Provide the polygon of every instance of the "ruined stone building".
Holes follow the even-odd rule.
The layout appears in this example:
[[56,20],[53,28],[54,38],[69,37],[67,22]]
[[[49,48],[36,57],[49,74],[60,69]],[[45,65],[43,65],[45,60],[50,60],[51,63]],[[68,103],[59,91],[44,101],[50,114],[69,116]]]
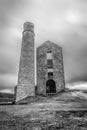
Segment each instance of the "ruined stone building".
[[21,53],[19,66],[18,81],[16,93],[16,102],[21,100],[29,96],[35,96],[36,93],[42,95],[56,94],[57,93],[60,91],[64,90],[65,86],[64,74],[63,61],[62,48],[56,44],[50,41],[47,41],[37,48],[36,54],[37,60],[37,88],[35,92],[35,81],[34,74],[35,76],[34,59],[34,50],[35,46],[34,37],[34,26],[32,23],[28,22],[27,22],[25,23],[24,24],[23,31],[22,42]]
[[58,92],[64,90],[65,85],[64,78],[63,62],[62,52],[62,48],[56,44],[50,41],[46,41],[46,42],[42,44],[42,45],[37,48],[37,93],[40,94],[53,94]]

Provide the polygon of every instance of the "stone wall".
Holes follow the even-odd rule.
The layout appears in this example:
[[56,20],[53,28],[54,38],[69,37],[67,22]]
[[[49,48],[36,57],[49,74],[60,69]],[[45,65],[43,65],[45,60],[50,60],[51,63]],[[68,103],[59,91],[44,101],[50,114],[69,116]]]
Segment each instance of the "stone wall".
[[62,48],[56,44],[53,43],[49,41],[46,41],[46,42],[37,48],[37,93],[40,94],[46,94],[46,83],[48,79],[47,73],[48,75],[47,68],[47,59],[46,55],[48,48],[51,52],[52,50],[53,64],[53,80],[55,81],[56,85],[56,93],[65,89],[65,83],[64,74],[63,59],[62,52]]

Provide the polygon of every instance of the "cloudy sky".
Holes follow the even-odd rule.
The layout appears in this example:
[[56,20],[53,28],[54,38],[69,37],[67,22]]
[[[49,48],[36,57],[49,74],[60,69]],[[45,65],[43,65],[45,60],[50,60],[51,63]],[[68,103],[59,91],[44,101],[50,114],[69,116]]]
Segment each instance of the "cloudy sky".
[[0,91],[7,92],[11,92],[17,83],[18,66],[19,62],[21,45],[22,29],[23,23],[26,21],[33,22],[35,25],[35,40],[36,46],[40,45],[41,44],[46,40],[50,40],[58,44],[63,47],[64,66],[65,76],[66,82],[87,82],[87,0],[0,0]]

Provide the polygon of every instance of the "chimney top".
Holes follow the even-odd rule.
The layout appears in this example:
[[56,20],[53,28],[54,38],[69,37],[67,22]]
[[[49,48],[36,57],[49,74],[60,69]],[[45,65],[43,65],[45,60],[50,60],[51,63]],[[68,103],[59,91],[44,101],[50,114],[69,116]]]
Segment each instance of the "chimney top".
[[23,26],[23,30],[25,31],[29,31],[34,33],[34,24],[31,22],[25,22]]

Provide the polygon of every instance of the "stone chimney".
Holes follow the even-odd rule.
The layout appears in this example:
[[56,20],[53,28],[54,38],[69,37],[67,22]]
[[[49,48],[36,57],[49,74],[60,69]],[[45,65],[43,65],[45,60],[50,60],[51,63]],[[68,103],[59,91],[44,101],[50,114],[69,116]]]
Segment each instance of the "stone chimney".
[[34,74],[35,76],[34,72],[34,68],[35,70],[34,65],[34,35],[35,37],[34,32],[34,24],[30,22],[25,22],[23,26],[22,41],[21,53],[20,58],[19,69],[18,78],[18,82],[16,94],[16,102],[17,102],[29,96],[34,96],[35,94],[35,90],[34,85],[35,87]]

